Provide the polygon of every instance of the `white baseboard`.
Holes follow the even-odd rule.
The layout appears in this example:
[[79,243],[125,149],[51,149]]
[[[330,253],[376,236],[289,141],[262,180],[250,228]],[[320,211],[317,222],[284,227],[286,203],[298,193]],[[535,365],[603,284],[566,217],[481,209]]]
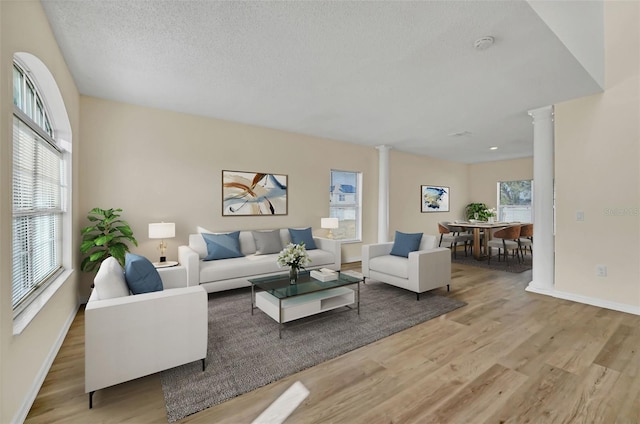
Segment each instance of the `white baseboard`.
[[640,306],[636,306],[614,302],[592,297],[584,296],[572,293],[564,292],[552,289],[540,289],[529,285],[526,289],[527,291],[562,299],[599,307],[617,311],[636,315],[640,315]]
[[61,330],[56,341],[50,350],[33,382],[32,386],[23,401],[22,406],[18,409],[11,423],[23,423],[26,419],[26,418],[53,363],[64,341],[72,323],[78,312],[80,305],[79,303],[71,313]]
[[359,262],[361,261],[361,256],[358,256],[354,257],[342,258],[342,263],[346,263]]

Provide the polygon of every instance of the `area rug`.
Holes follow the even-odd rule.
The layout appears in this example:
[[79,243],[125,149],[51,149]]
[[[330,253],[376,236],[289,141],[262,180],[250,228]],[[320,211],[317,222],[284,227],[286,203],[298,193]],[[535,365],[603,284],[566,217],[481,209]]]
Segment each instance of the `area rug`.
[[520,264],[517,259],[510,257],[508,263],[503,258],[500,262],[495,254],[490,263],[485,259],[481,260],[477,260],[470,254],[465,257],[463,252],[457,252],[457,258],[452,257],[452,262],[467,265],[489,269],[517,273],[523,272],[532,268],[532,258],[531,254],[524,255],[524,260]]
[[161,372],[161,381],[165,399],[168,420],[172,422],[320,363],[410,327],[464,306],[464,302],[425,292],[417,302],[415,293],[374,281],[368,281],[361,286],[360,315],[345,307],[285,324],[282,333],[282,339],[278,339],[278,324],[264,313],[257,309],[250,315],[250,289],[241,289],[209,295],[209,332],[207,366],[204,372],[199,361]]

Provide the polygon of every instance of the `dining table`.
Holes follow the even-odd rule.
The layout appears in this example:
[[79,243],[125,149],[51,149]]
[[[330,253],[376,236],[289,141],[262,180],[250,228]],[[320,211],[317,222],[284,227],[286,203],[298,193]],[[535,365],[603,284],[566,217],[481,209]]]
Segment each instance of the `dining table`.
[[[477,221],[472,220],[468,221],[455,221],[449,225],[464,228],[468,230],[472,230],[473,238],[473,257],[477,260],[482,260],[488,257],[488,253],[487,242],[491,239],[492,229],[503,228],[512,224],[508,222],[496,222],[490,223],[486,221]],[[482,250],[481,247],[481,233],[484,229],[484,236],[482,240]]]

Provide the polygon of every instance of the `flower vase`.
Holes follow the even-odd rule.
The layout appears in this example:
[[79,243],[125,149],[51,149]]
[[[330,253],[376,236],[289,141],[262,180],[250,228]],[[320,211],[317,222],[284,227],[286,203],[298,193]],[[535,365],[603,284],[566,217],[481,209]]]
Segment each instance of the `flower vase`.
[[488,218],[488,222],[489,224],[493,224],[494,222],[494,218],[493,216],[489,216]]
[[298,269],[294,267],[290,267],[289,270],[289,276],[290,284],[292,285],[297,284],[298,274]]

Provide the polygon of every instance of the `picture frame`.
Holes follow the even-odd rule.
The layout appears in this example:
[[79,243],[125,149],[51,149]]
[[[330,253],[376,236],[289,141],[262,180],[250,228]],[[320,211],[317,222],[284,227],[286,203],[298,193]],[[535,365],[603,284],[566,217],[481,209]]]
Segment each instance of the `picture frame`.
[[425,185],[421,185],[420,193],[421,193],[421,213],[434,212],[449,212],[450,208],[450,188],[445,186]]
[[222,216],[280,216],[288,214],[288,175],[259,172],[222,170]]

